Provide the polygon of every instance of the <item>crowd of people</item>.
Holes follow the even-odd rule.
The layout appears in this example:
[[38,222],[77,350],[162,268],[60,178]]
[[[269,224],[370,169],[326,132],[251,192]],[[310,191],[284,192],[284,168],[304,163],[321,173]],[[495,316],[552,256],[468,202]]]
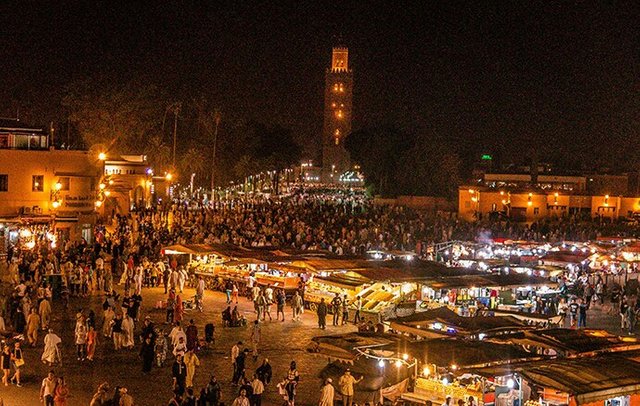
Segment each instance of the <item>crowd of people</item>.
[[[26,367],[22,351],[43,344],[40,361],[56,369],[62,365],[61,346],[73,345],[78,363],[93,363],[100,339],[110,343],[108,349],[115,351],[139,350],[143,373],[148,374],[154,367],[162,368],[171,360],[171,386],[174,394],[169,405],[218,405],[221,401],[221,383],[213,376],[199,392],[194,388],[193,379],[200,362],[199,351],[213,343],[213,323],[207,323],[203,337],[193,321],[185,322],[185,307],[202,310],[205,285],[201,278],[193,280],[184,268],[162,254],[161,247],[177,243],[223,243],[254,247],[268,246],[307,250],[327,250],[339,255],[357,255],[372,249],[414,250],[421,255],[430,244],[455,239],[480,239],[488,235],[549,241],[564,239],[584,240],[600,235],[633,235],[637,230],[633,227],[570,219],[540,222],[525,226],[503,222],[460,223],[454,219],[400,207],[378,206],[361,194],[344,191],[332,194],[310,194],[299,191],[287,197],[225,201],[212,208],[176,204],[166,210],[144,209],[115,217],[109,225],[95,227],[95,242],[67,241],[54,244],[47,229],[32,228],[34,247],[25,250],[18,245],[9,249],[7,260],[8,285],[4,285],[0,300],[0,332],[12,332],[2,344],[3,384],[21,386],[21,371]],[[285,301],[290,303],[292,320],[299,320],[304,308],[304,290],[287,300],[283,290],[249,285],[256,316],[254,324],[238,312],[238,288],[232,282],[226,287],[228,308],[221,309],[223,327],[250,325],[251,348],[241,348],[241,342],[234,346],[231,356],[234,372],[230,382],[238,386],[238,395],[232,405],[261,405],[261,395],[272,379],[268,359],[254,373],[246,371],[246,356],[257,357],[261,340],[261,322],[268,320],[285,321]],[[326,316],[332,309],[334,326],[352,321],[362,330],[378,331],[378,326],[360,320],[359,305],[338,296],[330,303],[320,303],[316,311],[320,328],[326,328]],[[166,295],[164,326],[171,326],[169,333],[143,313],[144,288],[162,286]],[[586,312],[600,288],[596,285],[582,288],[583,297],[556,309],[580,327],[586,326]],[[46,404],[65,405],[70,390],[54,369],[43,381],[41,395]],[[132,395],[123,387],[112,388],[106,383],[99,387],[91,405],[133,405]],[[621,327],[633,332],[640,306],[610,292],[621,318]],[[293,361],[289,373],[276,386],[288,405],[294,405],[299,376]],[[73,328],[73,343],[65,343],[53,328],[52,321],[68,313],[76,317],[61,328]],[[99,296],[104,299],[100,313],[88,306],[89,298]],[[197,290],[193,301],[185,297],[185,288],[191,284]],[[70,296],[77,307],[69,312]],[[330,389],[323,387],[323,399]],[[355,311],[350,319],[349,308]]]

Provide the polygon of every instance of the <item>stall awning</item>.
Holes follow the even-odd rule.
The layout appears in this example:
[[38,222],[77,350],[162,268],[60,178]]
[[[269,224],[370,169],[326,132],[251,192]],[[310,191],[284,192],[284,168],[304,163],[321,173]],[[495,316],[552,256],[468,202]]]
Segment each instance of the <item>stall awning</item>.
[[401,331],[405,328],[413,329],[411,333],[421,336],[428,336],[433,337],[434,330],[429,327],[435,323],[438,323],[444,327],[450,327],[454,330],[456,335],[468,335],[476,333],[502,330],[515,329],[520,330],[530,328],[526,324],[511,316],[494,316],[478,315],[474,317],[463,317],[448,308],[444,306],[442,307],[422,312],[415,313],[409,316],[393,319],[391,321],[391,328]]
[[402,337],[396,335],[367,332],[355,332],[351,333],[338,335],[320,336],[313,337],[309,351],[315,354],[331,359],[349,363],[353,363],[356,359],[359,353],[354,348],[361,348],[382,346],[401,341],[403,341]]
[[469,370],[471,372],[486,376],[506,376],[514,373],[518,373],[531,383],[539,386],[556,389],[574,396],[576,404],[585,404],[609,399],[615,397],[640,393],[640,363],[626,358],[621,354],[582,358],[546,360],[542,362],[526,362],[510,365],[503,365]]
[[169,246],[162,248],[163,253],[168,255],[179,254],[208,255],[216,253],[213,247],[203,244],[177,244]]
[[389,350],[394,349],[399,353],[407,353],[418,360],[444,367],[456,364],[459,368],[496,363],[506,363],[526,359],[541,359],[539,355],[524,351],[520,346],[499,344],[487,341],[465,340],[447,338],[440,339],[406,342],[404,347],[395,346],[392,343],[383,348]]

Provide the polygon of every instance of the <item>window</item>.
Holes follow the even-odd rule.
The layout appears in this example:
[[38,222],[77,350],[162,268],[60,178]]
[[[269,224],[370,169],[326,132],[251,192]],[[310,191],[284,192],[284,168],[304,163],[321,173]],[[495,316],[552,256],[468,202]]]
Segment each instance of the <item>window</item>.
[[7,192],[8,190],[8,175],[6,174],[0,174],[0,192]]
[[534,209],[534,215],[538,215],[539,213],[539,209],[540,208],[536,207]]
[[70,183],[70,178],[68,177],[60,177],[58,180],[58,181],[61,185],[60,189],[58,190],[65,191],[69,191]]
[[32,178],[32,191],[35,192],[43,192],[44,190],[44,176],[42,175],[33,175]]

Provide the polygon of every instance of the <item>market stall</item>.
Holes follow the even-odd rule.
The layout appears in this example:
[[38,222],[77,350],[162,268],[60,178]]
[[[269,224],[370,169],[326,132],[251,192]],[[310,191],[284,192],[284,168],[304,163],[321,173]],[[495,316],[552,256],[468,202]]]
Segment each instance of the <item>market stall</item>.
[[423,404],[430,400],[433,404],[442,404],[447,396],[451,396],[453,406],[460,400],[466,403],[471,396],[480,405],[494,403],[495,391],[492,383],[485,380],[478,374],[471,374],[460,372],[473,366],[480,366],[513,362],[520,360],[540,359],[540,357],[525,351],[519,346],[499,344],[486,341],[481,341],[450,339],[434,339],[421,341],[407,342],[404,347],[392,344],[382,347],[381,350],[394,349],[398,353],[418,360],[417,370],[419,374],[415,377],[415,385],[412,392],[403,393],[401,398],[411,402]]
[[530,276],[526,274],[510,273],[498,275],[462,275],[422,281],[420,285],[420,298],[417,303],[417,309],[422,310],[443,305],[453,307],[458,314],[469,315],[473,314],[480,308],[502,308],[506,310],[529,311],[537,299],[536,295],[518,295],[524,290],[528,292],[550,292],[550,286],[555,285],[548,279],[540,277]]
[[[557,359],[490,366],[478,368],[471,368],[469,372],[484,376],[488,379],[506,381],[511,389],[515,389],[515,395],[495,403],[504,405],[535,404],[546,406],[565,405],[582,405],[635,406],[640,404],[640,361],[626,357],[623,352],[598,356],[568,359]],[[501,395],[496,395],[497,401]]]

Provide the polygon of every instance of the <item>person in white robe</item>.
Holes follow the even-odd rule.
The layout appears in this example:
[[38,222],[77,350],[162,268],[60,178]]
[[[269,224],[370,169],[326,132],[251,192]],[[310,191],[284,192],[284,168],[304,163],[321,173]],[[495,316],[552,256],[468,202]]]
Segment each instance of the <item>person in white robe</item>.
[[133,348],[135,343],[134,342],[134,323],[133,319],[129,316],[125,314],[123,318],[122,324],[123,336],[124,336],[123,347],[128,348]]
[[325,383],[321,389],[320,399],[319,406],[334,406],[334,396],[335,390],[332,384],[332,378],[326,378]]
[[56,361],[60,360],[60,355],[59,351],[58,344],[61,343],[61,339],[58,335],[54,333],[53,329],[49,329],[47,334],[44,338],[44,350],[41,359],[44,363],[48,363],[50,365],[54,364]]

